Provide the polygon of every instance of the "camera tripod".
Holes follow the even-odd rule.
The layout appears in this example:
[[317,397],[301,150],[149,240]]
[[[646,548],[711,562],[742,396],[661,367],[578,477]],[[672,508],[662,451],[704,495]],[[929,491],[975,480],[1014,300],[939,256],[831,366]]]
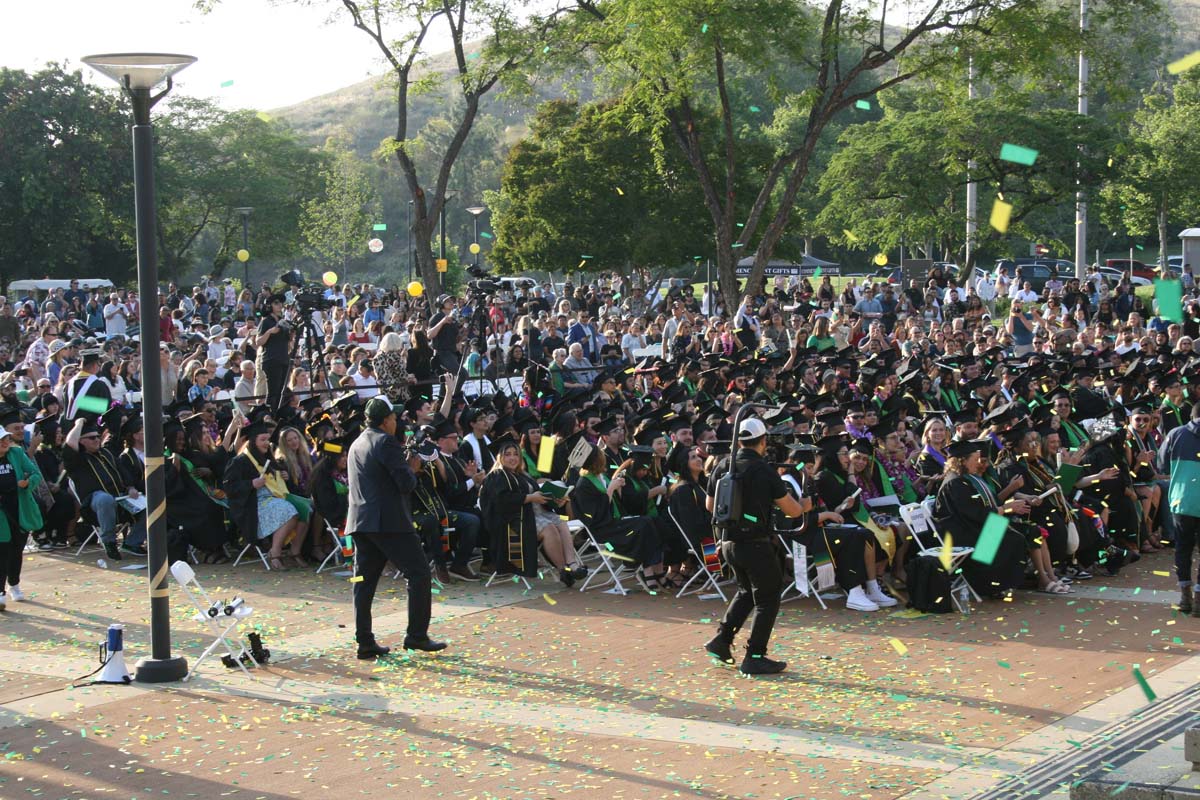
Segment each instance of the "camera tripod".
[[[317,309],[296,306],[294,320],[299,321],[299,329],[294,331],[298,334],[293,339],[288,362],[308,370],[311,377],[315,375],[320,364],[321,342],[323,338],[322,334],[317,328],[313,318],[313,312]],[[326,389],[332,389],[333,385],[331,381],[327,370],[321,367],[321,374],[323,378],[323,384]],[[304,342],[304,350],[307,360],[299,360],[301,340]]]
[[[466,372],[471,346],[478,345],[481,352],[481,360],[487,353],[487,331],[489,320],[486,309],[486,295],[472,290],[468,296],[468,300],[472,305],[472,314],[467,323],[467,343],[468,351],[461,360],[456,380],[456,386],[462,386],[463,377]],[[478,380],[483,381],[482,368]],[[469,381],[472,377],[467,375]]]

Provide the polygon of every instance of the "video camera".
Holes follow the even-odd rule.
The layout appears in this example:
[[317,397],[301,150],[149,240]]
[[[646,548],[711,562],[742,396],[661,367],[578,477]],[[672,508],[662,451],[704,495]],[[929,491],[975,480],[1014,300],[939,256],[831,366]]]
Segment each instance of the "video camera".
[[503,287],[499,282],[493,279],[487,269],[477,264],[472,264],[467,269],[468,274],[476,279],[468,282],[468,286],[472,293],[479,295],[484,295],[501,291]]
[[435,438],[435,429],[429,425],[422,425],[415,430],[405,444],[405,455],[406,459],[417,456],[424,462],[434,461],[438,458],[439,450]]
[[309,312],[317,310],[327,310],[333,307],[335,301],[325,298],[324,289],[319,283],[305,283],[303,276],[298,269],[293,269],[280,276],[280,281],[294,289],[295,304],[301,312]]

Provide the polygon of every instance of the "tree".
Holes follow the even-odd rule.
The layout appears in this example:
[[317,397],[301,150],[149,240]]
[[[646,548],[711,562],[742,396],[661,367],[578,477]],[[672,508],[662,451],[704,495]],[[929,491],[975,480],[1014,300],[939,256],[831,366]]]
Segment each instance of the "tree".
[[[641,112],[642,125],[668,133],[684,154],[701,189],[712,226],[720,284],[727,306],[736,306],[739,294],[735,270],[738,255],[753,248],[754,266],[748,284],[761,287],[764,266],[786,232],[797,197],[811,169],[814,153],[832,121],[867,106],[880,91],[952,66],[965,74],[966,53],[970,52],[983,75],[1003,75],[1014,63],[1024,68],[1061,50],[1076,51],[1082,44],[1073,6],[1028,0],[936,0],[925,5],[902,30],[888,29],[885,4],[878,20],[872,17],[874,6],[828,0],[822,7],[795,0],[610,0],[592,8],[603,22],[579,27],[579,40],[592,46],[608,84],[627,86],[626,99]],[[769,165],[754,177],[751,198],[738,197],[739,149],[744,141],[765,139],[775,145]],[[1154,5],[1152,0],[1114,0],[1091,13],[1097,24],[1112,15]]]
[[[981,242],[1000,240],[1004,234],[987,226],[988,210],[999,196],[1014,206],[1009,233],[1025,232],[1039,240],[1053,239],[1056,226],[1038,227],[1039,215],[1072,202],[1078,177],[1086,190],[1098,186],[1105,176],[1107,155],[1115,145],[1115,133],[1101,121],[1064,110],[1033,108],[1021,98],[1007,95],[948,105],[933,101],[924,107],[895,110],[887,106],[881,121],[854,126],[842,135],[837,151],[819,183],[827,202],[818,219],[821,228],[836,241],[890,250],[904,243],[915,249],[933,241],[943,253],[959,250],[965,240],[965,187],[969,180],[967,165],[973,159],[977,166],[972,176],[980,185]],[[1017,143],[1038,152],[1033,166],[1027,166],[998,158],[1004,143]]]
[[14,277],[104,275],[119,283],[134,274],[132,172],[128,117],[115,93],[104,93],[83,83],[80,72],[68,72],[54,63],[33,75],[20,70],[0,69],[0,213],[0,282],[5,284]]
[[505,272],[574,270],[580,262],[587,270],[629,272],[630,267],[675,266],[691,260],[698,253],[706,251],[702,201],[694,184],[681,182],[678,174],[687,168],[677,151],[665,149],[631,128],[621,105],[612,103],[585,105],[563,100],[544,103],[532,123],[531,135],[512,150],[506,163],[499,192],[488,194],[497,240],[492,257]]
[[1200,213],[1200,199],[1194,189],[1200,170],[1200,78],[1196,70],[1182,74],[1169,92],[1163,89],[1147,97],[1143,108],[1137,113],[1127,142],[1115,157],[1116,177],[1102,192],[1104,218],[1134,236],[1144,236],[1157,233],[1160,243],[1160,263],[1166,264],[1170,223],[1192,224]]
[[325,266],[339,269],[344,277],[352,259],[365,257],[372,224],[378,217],[379,202],[369,180],[365,166],[349,149],[347,142],[329,141],[325,148],[330,157],[326,166],[321,172],[325,188],[320,196],[304,203],[301,228],[304,239],[316,259]]
[[198,244],[205,235],[214,242],[213,275],[220,275],[242,244],[241,220],[234,207],[253,206],[253,258],[266,259],[291,255],[301,247],[299,223],[303,201],[315,197],[322,187],[319,171],[323,156],[302,145],[286,127],[260,118],[252,111],[225,112],[210,102],[183,97],[173,100],[155,125],[157,144],[158,225],[157,232],[162,274],[170,279],[179,276],[194,264]]

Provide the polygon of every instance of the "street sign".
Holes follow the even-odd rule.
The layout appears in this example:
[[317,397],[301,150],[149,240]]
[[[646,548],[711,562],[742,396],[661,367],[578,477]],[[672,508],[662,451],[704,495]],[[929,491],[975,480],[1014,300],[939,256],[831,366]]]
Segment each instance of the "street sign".
[[447,272],[448,268],[448,259],[436,259],[436,268],[439,273],[443,273]]

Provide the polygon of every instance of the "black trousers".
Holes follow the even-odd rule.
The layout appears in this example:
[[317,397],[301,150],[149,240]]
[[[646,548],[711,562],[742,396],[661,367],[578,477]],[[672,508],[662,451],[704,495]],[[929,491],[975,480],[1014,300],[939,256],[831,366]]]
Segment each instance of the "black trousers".
[[747,647],[748,655],[765,655],[773,627],[779,611],[783,582],[783,574],[774,541],[766,537],[746,541],[721,543],[723,561],[732,568],[738,584],[738,592],[732,600],[720,625],[719,634],[724,641],[731,643],[753,609],[755,616]]
[[21,530],[10,522],[11,539],[8,543],[0,544],[0,593],[5,592],[5,586],[16,586],[20,583],[23,558],[23,552],[29,537],[29,532]]
[[421,641],[427,639],[432,606],[431,585],[431,574],[428,561],[420,538],[416,532],[403,533],[352,533],[356,554],[356,573],[363,578],[354,584],[355,625],[357,643],[369,644],[375,641],[372,629],[372,605],[378,582],[384,568],[389,561],[398,567],[408,582],[408,623],[406,639]]
[[1177,514],[1175,518],[1175,560],[1177,580],[1181,586],[1191,585],[1200,575],[1192,575],[1193,557],[1195,552],[1200,531],[1200,517]]
[[273,413],[279,406],[281,393],[287,382],[288,364],[271,362],[262,364],[267,384],[267,406]]

